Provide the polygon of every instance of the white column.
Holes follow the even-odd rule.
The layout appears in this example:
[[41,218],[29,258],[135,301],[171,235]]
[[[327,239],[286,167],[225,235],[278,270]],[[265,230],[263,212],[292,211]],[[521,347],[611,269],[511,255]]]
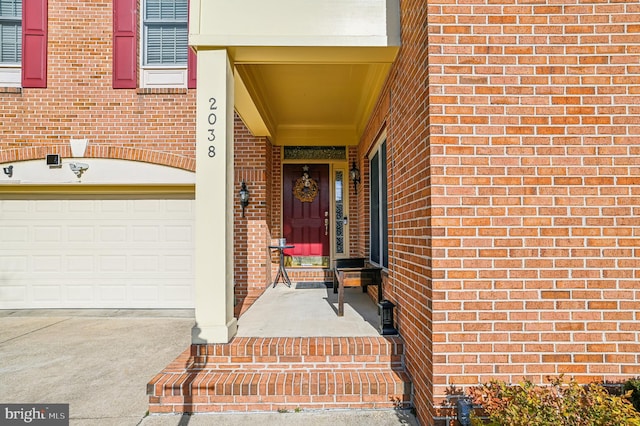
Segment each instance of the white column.
[[196,196],[195,200],[196,218],[196,250],[195,315],[196,323],[192,331],[192,343],[227,343],[237,332],[237,321],[234,317],[233,220],[234,193],[233,142],[234,113],[233,74],[226,50],[199,50],[197,57],[197,74],[198,78],[196,132]]

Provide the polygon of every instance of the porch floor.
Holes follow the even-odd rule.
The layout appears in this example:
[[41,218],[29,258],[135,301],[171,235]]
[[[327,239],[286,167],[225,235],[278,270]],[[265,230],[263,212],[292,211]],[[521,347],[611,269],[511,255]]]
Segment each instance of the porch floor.
[[361,288],[345,288],[344,317],[338,317],[338,298],[331,287],[327,287],[322,283],[293,282],[290,288],[280,282],[275,288],[271,285],[238,320],[238,337],[339,337],[380,336],[378,331],[379,319],[377,305],[368,294],[362,292]]

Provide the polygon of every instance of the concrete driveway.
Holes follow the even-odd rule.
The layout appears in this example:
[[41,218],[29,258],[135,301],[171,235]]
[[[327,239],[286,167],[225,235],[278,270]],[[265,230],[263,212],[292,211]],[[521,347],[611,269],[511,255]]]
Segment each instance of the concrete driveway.
[[145,384],[190,345],[190,331],[194,321],[192,311],[150,311],[100,310],[78,311],[52,310],[17,311],[0,310],[0,403],[70,403],[70,424],[80,426],[139,425],[149,408]]
[[69,404],[71,426],[202,426],[206,425],[239,426],[258,424],[269,426],[302,425],[308,426],[333,425],[363,425],[370,426],[417,425],[416,418],[406,411],[350,411],[197,415],[192,416],[162,415],[146,416],[148,405],[145,384],[189,346],[194,311],[140,310],[46,310],[21,311],[0,310],[0,404]]

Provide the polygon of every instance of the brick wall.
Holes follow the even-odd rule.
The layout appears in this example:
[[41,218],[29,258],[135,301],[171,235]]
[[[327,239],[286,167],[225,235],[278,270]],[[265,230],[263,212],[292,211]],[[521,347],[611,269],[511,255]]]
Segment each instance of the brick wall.
[[429,5],[429,52],[433,226],[435,395],[444,396],[448,386],[460,387],[497,378],[516,383],[524,377],[544,383],[544,376],[565,373],[584,381],[616,380],[640,374],[639,354],[640,262],[640,65],[640,4],[585,2],[569,5],[522,4],[508,1],[493,5],[448,4],[434,1]]
[[[565,5],[507,0],[494,3],[432,0],[425,2],[401,1],[403,46],[377,110],[359,148],[359,157],[365,157],[378,131],[386,127],[388,135],[390,179],[390,283],[384,294],[397,304],[398,326],[407,344],[407,367],[414,381],[416,406],[422,423],[444,422],[449,395],[494,377],[515,383],[524,377],[543,383],[545,375],[565,373],[582,381],[616,380],[639,375],[640,241],[640,4],[629,2],[575,2]],[[360,212],[364,223],[369,212]]]
[[431,301],[432,293],[430,205],[430,155],[428,118],[426,33],[423,28],[427,18],[426,2],[419,0],[401,1],[402,47],[373,113],[358,150],[363,180],[362,190],[358,194],[358,203],[362,206],[359,217],[358,248],[361,255],[368,256],[369,244],[369,171],[368,156],[382,133],[386,130],[387,146],[389,235],[389,278],[385,280],[384,297],[396,304],[397,326],[406,344],[405,364],[414,386],[414,401],[421,424],[430,424],[434,414],[432,406],[433,373],[431,364],[433,343]]
[[[237,202],[235,209],[235,226],[234,230],[235,246],[234,260],[235,266],[235,292],[237,304],[236,312],[240,313],[247,309],[254,300],[260,295],[271,280],[269,273],[270,256],[267,247],[271,239],[271,233],[272,185],[271,180],[272,146],[266,138],[253,136],[236,114],[234,130],[234,150],[235,154],[234,163],[235,182],[234,186]],[[245,210],[245,218],[242,217],[242,211],[239,201],[239,193],[242,181],[246,182],[250,195],[249,204]]]
[[46,153],[59,153],[64,156],[70,156],[69,142],[70,138],[86,138],[90,141],[87,156],[139,160],[194,170],[195,110],[195,91],[183,89],[163,90],[116,90],[112,89],[112,1],[102,0],[89,1],[67,0],[49,1],[48,84],[47,89],[0,89],[0,162],[43,158]]

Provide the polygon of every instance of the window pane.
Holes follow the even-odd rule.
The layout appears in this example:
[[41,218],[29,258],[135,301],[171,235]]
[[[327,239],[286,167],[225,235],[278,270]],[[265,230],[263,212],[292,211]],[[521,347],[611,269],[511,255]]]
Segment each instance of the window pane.
[[379,172],[379,153],[376,153],[371,160],[370,167],[370,204],[370,213],[371,217],[370,232],[370,254],[371,262],[378,264],[380,264],[380,218],[379,214],[380,208],[380,198],[379,200],[380,188],[379,181],[380,177]]
[[146,0],[145,4],[144,37],[145,42],[143,59],[143,65],[186,65],[188,53],[188,30],[187,26],[188,12],[188,0]]
[[380,198],[381,234],[381,241],[382,245],[381,250],[381,254],[382,260],[381,265],[384,267],[388,267],[388,211],[387,188],[387,164],[386,141],[381,145],[380,152]]
[[5,64],[21,64],[21,34],[22,0],[0,0],[0,63]]
[[145,10],[145,20],[180,21],[187,22],[188,12],[188,0],[147,0]]
[[22,13],[22,0],[0,0],[0,16],[3,18],[8,18],[12,17],[21,19]]
[[21,23],[4,23],[0,20],[0,63],[7,64],[21,64]]
[[153,25],[148,28],[146,41],[147,43],[145,65],[186,65],[187,61],[187,30],[186,26],[170,25]]
[[336,170],[335,173],[335,227],[336,225],[335,232],[336,254],[344,254],[345,250],[344,222],[343,218],[345,213],[344,208],[343,194],[344,172],[341,170]]

